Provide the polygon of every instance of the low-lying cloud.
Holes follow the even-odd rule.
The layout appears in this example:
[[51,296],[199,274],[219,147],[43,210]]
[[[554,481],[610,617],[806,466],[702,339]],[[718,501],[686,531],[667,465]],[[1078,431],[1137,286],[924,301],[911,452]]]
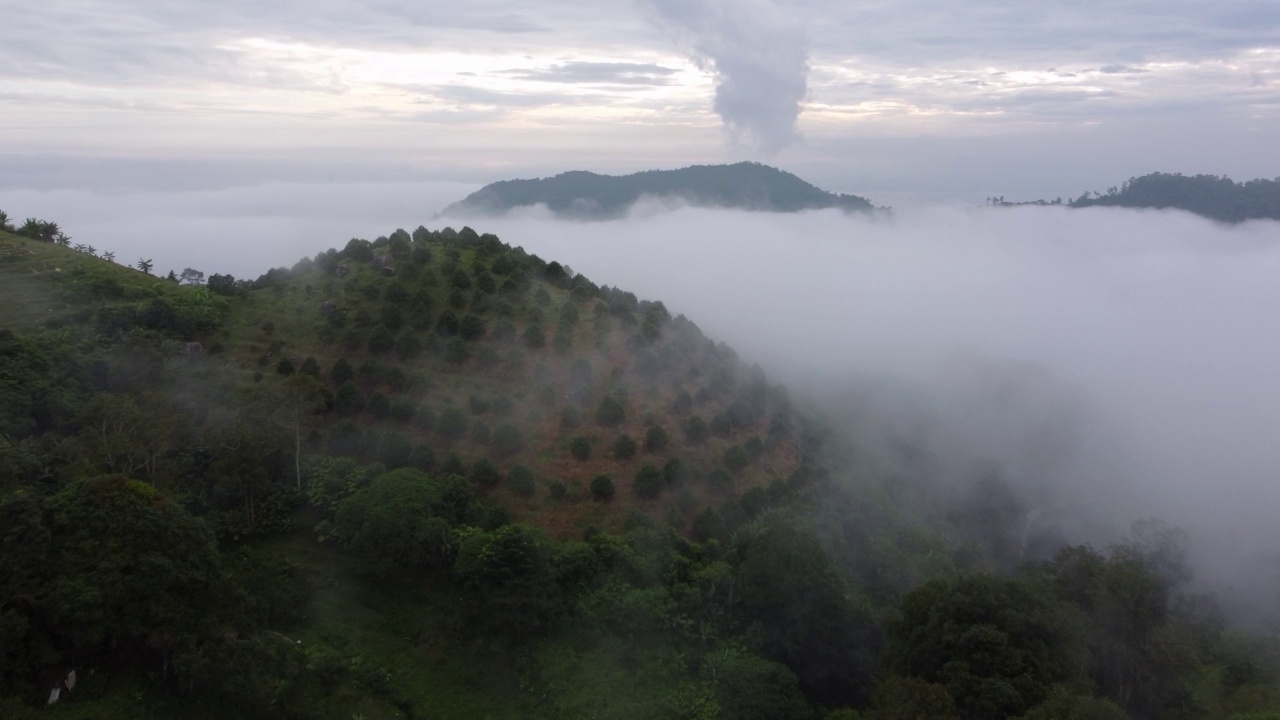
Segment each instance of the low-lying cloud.
[[[977,463],[997,466],[1022,486],[1123,528],[1129,519],[1160,515],[1195,532],[1219,569],[1246,564],[1280,546],[1273,510],[1280,505],[1280,378],[1280,283],[1280,222],[1223,226],[1182,212],[1105,209],[938,207],[869,216],[828,211],[786,215],[666,207],[655,203],[616,223],[564,223],[536,210],[497,219],[453,220],[569,266],[593,280],[660,301],[803,395],[825,404],[827,413],[869,448],[909,440],[933,456],[943,476]],[[328,185],[278,183],[258,187],[171,193],[141,192],[110,196],[79,191],[0,191],[0,207],[19,219],[31,215],[57,220],[75,238],[128,260],[150,256],[161,271],[186,267],[250,277],[361,236],[368,238],[421,224],[437,228],[429,213],[475,186],[423,183]]]
[[604,224],[561,223],[533,216],[482,223],[506,241],[567,264],[599,283],[616,285],[667,304],[801,392],[827,402],[834,416],[854,423],[865,441],[914,439],[946,462],[996,464],[1021,484],[1055,491],[1050,495],[1124,527],[1128,520],[1157,514],[1194,530],[1235,559],[1280,546],[1273,509],[1280,506],[1280,379],[1280,329],[1274,313],[1280,302],[1280,223],[1266,222],[1227,227],[1180,212],[1046,208],[940,208],[875,217],[816,211],[793,216],[686,209],[635,214],[630,221]]

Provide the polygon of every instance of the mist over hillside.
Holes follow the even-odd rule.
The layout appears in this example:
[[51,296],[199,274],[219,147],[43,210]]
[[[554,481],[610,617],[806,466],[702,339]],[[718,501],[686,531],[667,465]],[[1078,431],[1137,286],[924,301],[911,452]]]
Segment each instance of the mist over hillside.
[[1047,502],[1081,508],[1121,532],[1132,518],[1159,515],[1191,527],[1225,551],[1216,561],[1277,547],[1270,509],[1280,502],[1280,452],[1270,438],[1280,424],[1279,343],[1271,308],[1280,306],[1280,226],[1273,222],[1226,228],[1185,213],[1035,208],[972,210],[942,208],[884,219],[820,212],[774,217],[688,209],[672,213],[634,214],[628,221],[585,227],[533,215],[488,222],[502,238],[538,253],[566,258],[576,270],[658,296],[819,402],[864,442],[915,443],[952,471],[977,463],[996,464],[1019,485],[1037,488]]

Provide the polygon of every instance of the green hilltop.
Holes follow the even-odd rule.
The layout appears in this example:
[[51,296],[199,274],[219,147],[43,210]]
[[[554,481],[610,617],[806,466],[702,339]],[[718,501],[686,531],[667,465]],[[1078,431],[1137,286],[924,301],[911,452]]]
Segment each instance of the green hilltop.
[[441,212],[443,216],[498,215],[516,208],[541,204],[557,215],[570,218],[599,220],[621,217],[642,197],[677,200],[696,207],[740,209],[756,211],[781,212],[835,208],[847,211],[870,211],[874,208],[867,200],[858,196],[826,192],[787,172],[758,163],[741,162],[729,165],[693,166],[675,170],[652,170],[621,176],[602,175],[584,171],[565,172],[550,178],[501,181],[489,184]]
[[[1155,172],[1139,177],[1132,177],[1118,187],[1113,186],[1105,193],[1087,190],[1078,198],[1065,204],[1070,208],[1111,207],[1184,210],[1210,219],[1230,223],[1264,219],[1280,220],[1280,179],[1256,179],[1238,183],[1227,177],[1203,174],[1189,176],[1178,173]],[[1046,205],[1063,205],[1063,199],[1007,202],[1001,197],[987,199],[996,206]]]
[[326,251],[250,280],[190,270],[168,279],[120,265],[96,248],[72,243],[54,224],[29,221],[14,234],[0,215],[0,718],[226,718],[636,718],[730,720],[1157,718],[1276,720],[1280,697],[1280,647],[1272,637],[1232,633],[1187,582],[1180,532],[1154,521],[1108,549],[1055,546],[1041,558],[1026,555],[1029,508],[998,475],[954,492],[847,441],[753,366],[660,303],[591,280],[471,228],[404,231]]

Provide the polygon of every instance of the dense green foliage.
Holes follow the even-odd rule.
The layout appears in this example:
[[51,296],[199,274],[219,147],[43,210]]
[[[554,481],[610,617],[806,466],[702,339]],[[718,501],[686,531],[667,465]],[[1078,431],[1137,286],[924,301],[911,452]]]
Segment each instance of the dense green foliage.
[[1110,206],[1145,208],[1170,208],[1186,210],[1213,219],[1229,222],[1239,222],[1252,219],[1280,219],[1280,178],[1272,180],[1258,179],[1237,183],[1224,176],[1203,175],[1187,176],[1176,173],[1154,173],[1130,179],[1119,188],[1111,188],[1106,194],[1086,193],[1071,203],[1071,207]]
[[558,215],[580,218],[603,219],[621,216],[642,196],[678,199],[695,206],[734,208],[765,211],[790,212],[812,209],[837,208],[849,211],[871,211],[872,205],[859,196],[828,193],[789,173],[757,163],[743,162],[730,165],[696,166],[667,171],[652,170],[624,176],[610,176],[581,171],[567,172],[546,179],[501,181],[490,184],[445,209],[444,215],[480,212],[498,214],[518,207],[542,204]]
[[[1227,177],[1203,174],[1191,176],[1175,173],[1157,173],[1131,178],[1118,187],[1113,186],[1105,193],[1086,191],[1077,199],[1065,204],[1075,209],[1095,206],[1186,210],[1211,219],[1232,223],[1258,219],[1280,220],[1280,179],[1256,179],[1238,183]],[[989,204],[1006,207],[1026,205],[1047,206],[1064,204],[1061,197],[1051,201],[1008,202],[1002,197],[987,198]]]
[[[0,717],[250,717],[738,718],[1260,718],[1276,707],[1279,652],[1268,638],[1234,636],[1190,587],[1179,532],[1146,522],[1113,548],[1053,547],[1035,564],[1012,536],[1026,509],[998,476],[978,481],[942,521],[905,503],[914,481],[848,459],[814,420],[796,412],[786,393],[660,304],[588,280],[468,229],[418,230],[326,252],[248,283],[219,276],[218,287],[176,284],[40,238],[0,237],[23,252],[0,263],[0,471]],[[36,711],[72,669],[80,684],[56,706]],[[547,327],[564,347],[528,342],[530,328]]]

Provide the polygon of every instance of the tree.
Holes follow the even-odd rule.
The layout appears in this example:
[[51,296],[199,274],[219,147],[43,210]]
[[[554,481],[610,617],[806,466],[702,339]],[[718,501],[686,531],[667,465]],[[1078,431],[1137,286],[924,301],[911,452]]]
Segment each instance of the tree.
[[0,210],[0,231],[11,232],[13,231],[8,214],[2,210]]
[[815,535],[805,527],[779,521],[748,538],[737,578],[747,619],[755,625],[765,657],[781,662],[797,674],[802,689],[813,699],[833,705],[853,705],[863,703],[870,683],[872,663],[868,650],[877,644],[872,617],[846,586]]
[[[282,383],[280,402],[278,406],[293,431],[294,439],[294,454],[295,486],[298,491],[302,490],[301,473],[301,455],[303,432],[304,428],[315,413],[323,409],[325,402],[325,389],[317,378],[307,373],[297,373],[289,377]],[[314,363],[314,358],[307,359]]]
[[389,577],[433,567],[447,567],[452,562],[457,542],[453,524],[444,516],[446,501],[444,488],[419,471],[405,468],[386,473],[373,480],[368,487],[357,491],[339,506],[334,522],[336,534],[365,562],[365,567],[380,576]]
[[474,532],[462,541],[454,565],[454,572],[468,601],[464,606],[472,610],[474,621],[496,632],[498,637],[514,638],[518,643],[549,625],[555,614],[559,599],[553,571],[549,543],[540,530],[520,525],[506,525],[491,531]]
[[235,278],[231,275],[227,274],[214,274],[209,276],[206,286],[211,291],[220,295],[224,295],[228,296],[236,294],[237,287]]
[[146,274],[150,275],[154,264],[151,259],[140,259],[136,265],[138,269]]
[[813,715],[799,690],[796,675],[785,666],[736,649],[728,649],[710,653],[704,666],[703,676],[713,687],[720,709],[720,717],[741,720],[806,720]]
[[44,507],[49,543],[47,559],[51,578],[39,594],[49,624],[63,639],[63,647],[83,656],[95,650],[122,657],[142,651],[158,659],[162,667],[176,650],[194,641],[216,613],[223,596],[222,575],[214,538],[207,526],[150,486],[116,474],[75,483],[48,499]]
[[181,283],[189,285],[199,285],[204,281],[205,273],[191,268],[185,268],[179,276]]
[[1023,580],[974,575],[932,581],[908,593],[901,603],[901,616],[891,624],[887,665],[896,673],[944,686],[964,718],[995,720],[1021,715],[1045,700],[1054,683],[1078,681],[1083,675],[1079,640],[1058,602],[1046,589]]

